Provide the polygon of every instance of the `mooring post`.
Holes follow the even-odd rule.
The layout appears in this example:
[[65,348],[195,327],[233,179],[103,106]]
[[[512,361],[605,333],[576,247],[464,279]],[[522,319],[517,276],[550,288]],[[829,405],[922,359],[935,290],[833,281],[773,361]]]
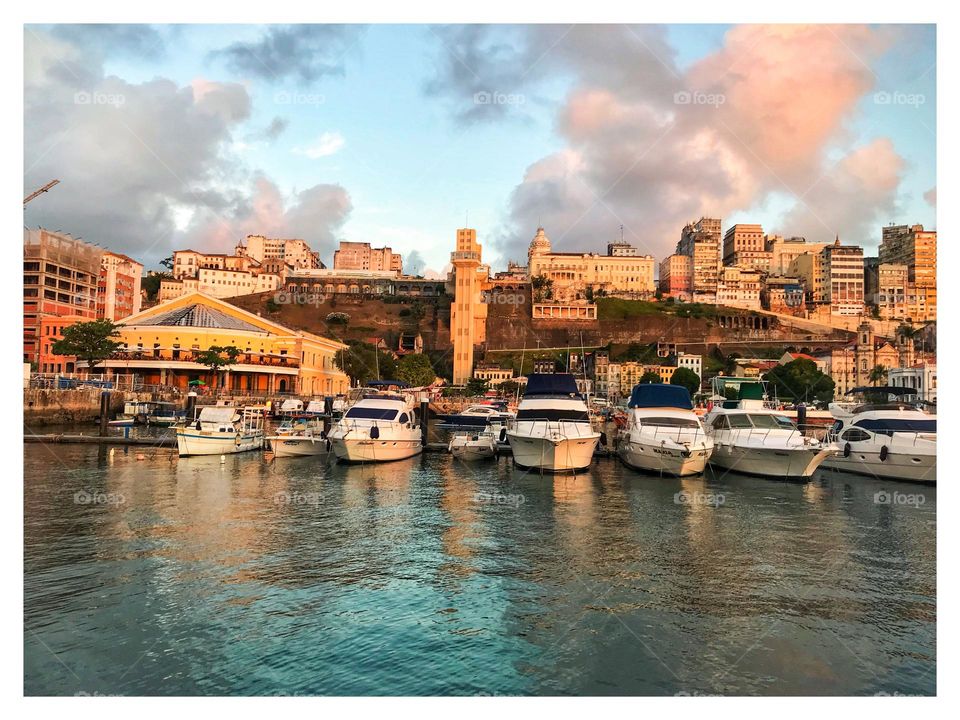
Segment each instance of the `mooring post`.
[[425,448],[428,442],[429,432],[428,414],[429,408],[429,395],[423,391],[420,395],[421,434],[422,438],[422,444]]
[[100,436],[105,437],[108,433],[108,427],[110,407],[110,390],[102,390],[100,398]]
[[192,421],[194,418],[197,399],[197,393],[192,391],[187,394],[186,399],[185,416],[187,421]]
[[333,396],[324,396],[324,403],[323,428],[323,434],[325,438],[328,436],[332,425],[333,403]]

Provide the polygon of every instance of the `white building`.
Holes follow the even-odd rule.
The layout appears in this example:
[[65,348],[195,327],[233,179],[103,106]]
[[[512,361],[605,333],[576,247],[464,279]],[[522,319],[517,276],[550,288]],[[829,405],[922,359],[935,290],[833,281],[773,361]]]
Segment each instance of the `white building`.
[[702,355],[688,354],[682,352],[677,354],[677,367],[685,367],[693,371],[698,377],[703,378],[702,371]]
[[937,399],[937,371],[935,363],[923,363],[906,368],[892,368],[887,371],[887,381],[889,386],[911,388],[916,390],[918,399],[936,403]]

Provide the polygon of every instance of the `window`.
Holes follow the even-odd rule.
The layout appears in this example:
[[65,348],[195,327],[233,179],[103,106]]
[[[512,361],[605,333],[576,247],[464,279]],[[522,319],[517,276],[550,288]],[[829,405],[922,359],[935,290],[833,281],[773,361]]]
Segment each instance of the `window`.
[[728,429],[729,425],[727,421],[727,415],[720,415],[713,421],[712,425],[713,429]]
[[851,428],[841,434],[841,439],[850,442],[859,442],[871,439],[870,434],[858,428]]

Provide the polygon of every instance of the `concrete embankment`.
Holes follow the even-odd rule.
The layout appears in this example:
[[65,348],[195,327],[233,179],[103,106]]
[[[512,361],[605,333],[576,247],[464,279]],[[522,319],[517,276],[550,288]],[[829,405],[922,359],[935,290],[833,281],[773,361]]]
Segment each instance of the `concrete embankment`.
[[[79,388],[75,389],[23,389],[24,425],[31,427],[38,427],[48,425],[91,422],[99,416],[101,391],[97,388]],[[122,412],[125,403],[135,401],[162,401],[184,403],[184,398],[175,392],[141,392],[115,391],[110,393],[111,415]]]

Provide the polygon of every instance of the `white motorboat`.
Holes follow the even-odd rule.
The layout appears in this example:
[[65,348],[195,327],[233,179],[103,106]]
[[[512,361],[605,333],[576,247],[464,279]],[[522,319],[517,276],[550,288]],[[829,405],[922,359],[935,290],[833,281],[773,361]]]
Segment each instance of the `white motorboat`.
[[369,384],[374,388],[362,394],[356,403],[347,409],[343,416],[332,428],[328,436],[337,459],[346,462],[385,462],[404,459],[420,454],[423,448],[417,408],[413,396],[399,392],[406,385],[398,381],[376,381]]
[[477,427],[484,427],[492,424],[507,423],[516,416],[507,410],[504,403],[488,404],[473,404],[468,406],[460,413],[441,416],[442,423],[446,425]]
[[551,472],[577,471],[589,467],[601,435],[591,427],[587,407],[577,388],[575,378],[569,374],[531,374],[514,421],[509,423],[506,435],[512,451],[515,465]]
[[331,442],[323,436],[322,431],[316,431],[312,429],[306,429],[301,431],[275,435],[267,438],[275,457],[321,456],[326,455],[331,451]]
[[875,478],[916,482],[935,483],[937,462],[936,449],[936,415],[899,399],[911,393],[911,389],[899,387],[853,388],[849,395],[860,401],[831,403],[830,409],[835,421],[828,436],[840,448],[840,453],[828,459],[823,465],[827,468],[864,475]]
[[264,442],[264,416],[267,408],[261,406],[248,406],[241,408],[229,406],[211,406],[202,408],[197,420],[175,427],[179,456],[227,454],[262,449]]
[[759,382],[740,384],[740,400],[727,401],[715,406],[704,419],[704,423],[714,442],[714,449],[709,461],[711,465],[740,473],[783,479],[809,479],[826,459],[837,452],[836,445],[805,436],[791,420],[778,411],[766,407],[763,397],[763,385]]
[[496,456],[499,429],[488,429],[481,431],[458,433],[452,437],[448,445],[448,450],[455,458],[467,461],[492,458]]
[[702,473],[713,451],[713,441],[704,428],[699,417],[695,414],[688,390],[681,386],[662,384],[638,384],[634,388],[629,401],[627,427],[618,435],[617,452],[621,460],[631,468],[662,474],[684,476]]

